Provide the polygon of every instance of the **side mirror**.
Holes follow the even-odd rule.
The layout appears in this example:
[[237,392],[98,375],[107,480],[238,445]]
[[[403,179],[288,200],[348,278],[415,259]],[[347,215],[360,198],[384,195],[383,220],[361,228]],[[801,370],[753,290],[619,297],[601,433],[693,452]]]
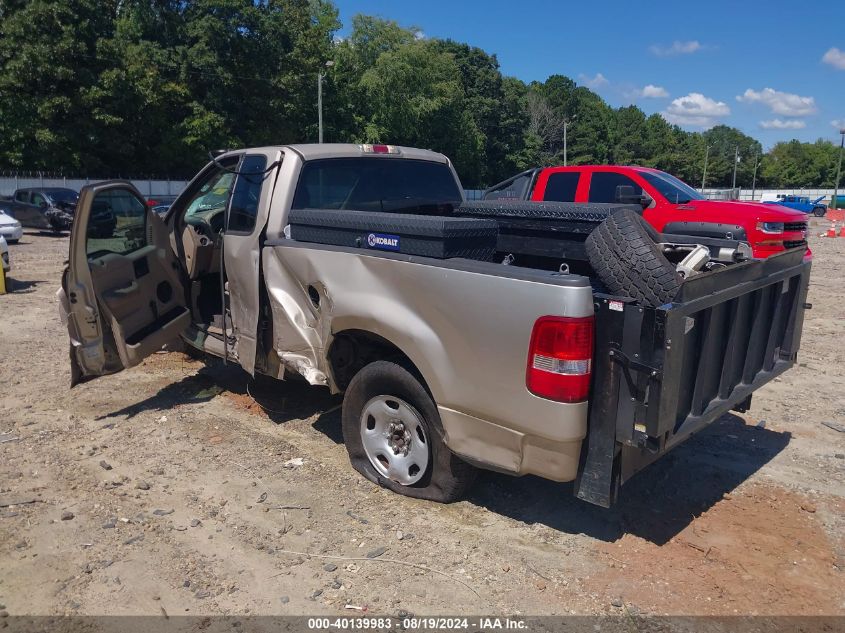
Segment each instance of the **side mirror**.
[[652,200],[650,196],[643,192],[638,194],[634,187],[630,185],[617,185],[614,198],[617,203],[624,204],[637,204],[645,208],[651,204]]

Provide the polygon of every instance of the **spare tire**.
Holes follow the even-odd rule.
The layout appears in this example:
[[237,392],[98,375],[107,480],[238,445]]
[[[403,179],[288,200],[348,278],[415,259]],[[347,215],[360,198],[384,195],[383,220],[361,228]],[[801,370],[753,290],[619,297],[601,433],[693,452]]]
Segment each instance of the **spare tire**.
[[676,271],[675,265],[668,261],[657,244],[659,235],[641,216],[629,210],[620,210],[609,217],[590,233],[585,243],[588,259],[596,274],[612,293],[633,298],[643,305],[655,307],[672,302],[684,280]]

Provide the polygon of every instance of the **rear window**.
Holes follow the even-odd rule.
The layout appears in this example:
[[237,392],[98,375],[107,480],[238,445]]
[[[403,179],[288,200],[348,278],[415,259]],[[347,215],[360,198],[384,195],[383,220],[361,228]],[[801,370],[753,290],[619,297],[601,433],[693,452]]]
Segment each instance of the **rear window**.
[[446,164],[404,159],[366,158],[341,158],[309,161],[303,166],[295,194],[292,209],[314,208],[385,212],[428,212],[430,207],[461,204],[462,196],[451,170]]
[[486,191],[484,195],[484,200],[492,200],[496,199],[503,200],[520,200],[527,197],[527,190],[533,178],[533,172],[525,172],[509,180]]
[[544,201],[570,202],[574,202],[580,176],[579,172],[559,172],[550,175],[545,188],[544,197]]
[[75,191],[68,189],[52,189],[44,191],[50,199],[56,202],[65,202],[74,203],[78,202],[79,194]]

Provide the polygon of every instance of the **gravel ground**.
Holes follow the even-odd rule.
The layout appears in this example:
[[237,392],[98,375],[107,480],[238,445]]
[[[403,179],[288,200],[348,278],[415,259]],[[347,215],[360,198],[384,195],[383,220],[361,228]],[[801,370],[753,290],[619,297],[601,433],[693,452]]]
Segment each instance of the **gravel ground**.
[[158,353],[139,367],[68,390],[67,336],[58,318],[54,295],[67,254],[67,239],[30,234],[12,249],[11,293],[0,298],[0,609],[13,615],[222,614],[361,614],[346,605],[381,614],[684,614],[845,615],[845,435],[821,423],[845,424],[845,281],[845,240],[811,238],[815,259],[800,365],[756,394],[749,414],[728,415],[625,485],[621,502],[610,512],[574,500],[571,485],[485,473],[467,500],[447,506],[398,497],[365,481],[350,468],[340,435],[339,398],[295,382],[253,381],[236,367],[200,363],[178,352]]

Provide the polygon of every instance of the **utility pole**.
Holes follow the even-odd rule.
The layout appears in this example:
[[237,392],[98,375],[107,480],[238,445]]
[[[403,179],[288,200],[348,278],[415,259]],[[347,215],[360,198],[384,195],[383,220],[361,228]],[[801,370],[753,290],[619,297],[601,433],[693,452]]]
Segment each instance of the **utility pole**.
[[565,118],[563,122],[564,127],[563,130],[564,131],[563,142],[564,143],[563,148],[564,152],[563,157],[563,162],[564,166],[567,166],[567,129],[569,124],[578,117],[574,116],[570,118]]
[[[323,119],[322,96],[322,87],[325,76],[322,69],[318,71],[317,80],[317,90],[318,124],[318,143],[323,144]],[[330,60],[325,63],[325,67],[329,68],[335,64]]]
[[753,202],[755,198],[756,194],[756,176],[758,168],[760,164],[760,156],[758,153],[755,157],[755,163],[753,172],[752,189],[752,194],[751,201]]
[[736,146],[735,151],[735,156],[733,170],[732,189],[736,189],[736,182],[737,166],[740,159],[738,152],[738,146]]
[[323,75],[321,70],[317,77],[317,90],[318,124],[318,143],[323,144],[323,127],[322,104],[322,89]]
[[702,194],[705,187],[708,159],[709,155],[709,151],[712,146],[707,144],[706,148],[704,164],[703,172],[701,190],[702,188]]
[[845,147],[845,128],[840,129],[841,140],[838,164],[835,181],[834,182],[834,193],[831,200],[831,208],[838,209],[838,187],[840,179],[842,160],[843,147]]

